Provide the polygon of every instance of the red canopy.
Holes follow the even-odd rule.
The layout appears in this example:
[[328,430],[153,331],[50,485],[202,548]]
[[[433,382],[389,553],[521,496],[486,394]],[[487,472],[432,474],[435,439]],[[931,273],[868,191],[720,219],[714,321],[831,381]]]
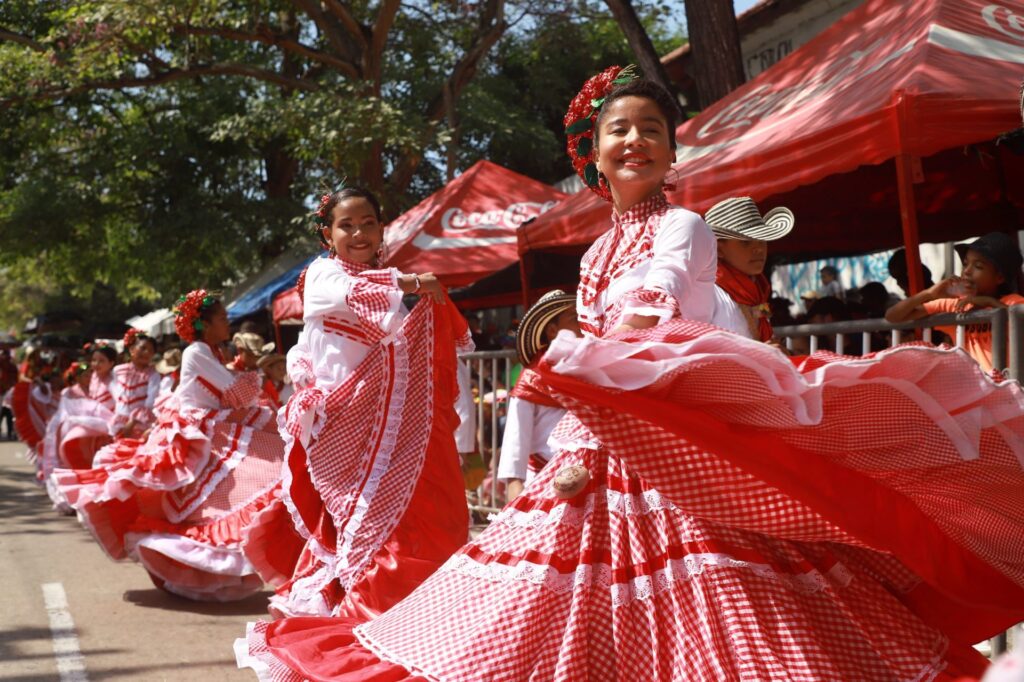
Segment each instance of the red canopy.
[[390,255],[387,265],[411,272],[433,272],[448,286],[460,286],[472,283],[513,263],[518,259],[516,233],[524,222],[541,214],[567,196],[554,188],[487,161],[480,161],[460,175],[446,186],[388,225],[385,235]]
[[[1019,220],[1020,192],[1007,177],[1020,177],[1021,161],[999,148],[964,154],[961,146],[990,140],[1021,125],[1017,92],[1024,70],[1024,2],[980,0],[867,0],[813,40],[678,129],[678,190],[670,194],[672,202],[702,212],[726,196],[749,195],[759,201],[772,197],[762,208],[783,204],[795,210],[798,228],[785,240],[772,246],[776,252],[814,252],[893,247],[899,242],[902,211],[904,236],[916,241],[916,216],[921,213],[922,230],[931,237],[944,239],[986,231],[998,217],[1005,226]],[[519,252],[588,245],[607,228],[611,207],[583,190],[520,232]],[[897,184],[893,164],[863,168],[895,160],[902,182]]]
[[275,324],[301,324],[303,315],[303,306],[301,298],[299,297],[297,288],[294,286],[277,295],[273,300],[272,305],[272,316]]

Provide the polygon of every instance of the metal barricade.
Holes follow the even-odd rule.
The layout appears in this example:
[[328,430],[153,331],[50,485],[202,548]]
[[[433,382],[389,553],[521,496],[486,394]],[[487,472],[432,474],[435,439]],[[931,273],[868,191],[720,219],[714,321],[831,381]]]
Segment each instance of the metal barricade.
[[[785,340],[788,349],[793,350],[798,339],[807,338],[810,352],[818,350],[824,339],[838,354],[849,353],[847,337],[858,334],[861,354],[881,349],[872,347],[880,334],[889,333],[889,347],[913,339],[904,337],[904,332],[922,330],[922,341],[933,342],[937,327],[955,327],[955,345],[962,348],[965,344],[966,330],[969,325],[990,325],[992,337],[991,350],[993,367],[1007,378],[1022,382],[1024,367],[1024,306],[1013,306],[1003,309],[988,309],[959,314],[933,315],[911,323],[893,324],[879,319],[780,327],[775,329],[776,337]],[[1005,633],[992,638],[988,643],[989,653],[993,657],[1019,645],[1024,634],[1019,624]]]
[[860,355],[883,349],[878,343],[884,334],[888,335],[887,347],[914,340],[914,334],[906,333],[921,330],[921,341],[934,342],[938,328],[955,328],[955,337],[950,339],[959,347],[964,347],[966,328],[973,325],[988,325],[992,329],[992,365],[1006,377],[1020,381],[1024,356],[1024,327],[1024,305],[1009,308],[980,310],[967,313],[933,315],[914,322],[891,324],[882,319],[875,319],[777,327],[774,332],[778,338],[785,341],[788,350],[797,350],[797,340],[808,339],[807,349],[810,353],[825,349],[841,354]]
[[469,508],[474,515],[474,523],[486,523],[487,514],[499,512],[505,503],[505,494],[497,479],[497,471],[500,458],[500,447],[509,392],[512,387],[512,370],[517,361],[515,350],[481,351],[460,355],[458,359],[470,367],[471,374],[471,384],[476,412],[476,438],[477,448],[487,472],[483,482],[475,489],[467,492]]

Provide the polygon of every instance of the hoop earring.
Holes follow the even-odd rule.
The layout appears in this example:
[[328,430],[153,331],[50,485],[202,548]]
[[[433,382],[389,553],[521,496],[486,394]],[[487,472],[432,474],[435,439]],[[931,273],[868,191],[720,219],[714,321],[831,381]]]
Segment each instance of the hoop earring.
[[382,267],[387,261],[389,257],[389,251],[386,243],[382,240],[381,244],[376,253],[375,256],[378,267]]
[[[678,181],[680,177],[678,170],[671,166],[663,182],[663,187],[664,191],[672,192],[676,191]],[[669,180],[670,173],[673,179]]]
[[329,255],[332,259],[333,258],[337,256],[337,251],[335,245],[331,244],[328,250]]

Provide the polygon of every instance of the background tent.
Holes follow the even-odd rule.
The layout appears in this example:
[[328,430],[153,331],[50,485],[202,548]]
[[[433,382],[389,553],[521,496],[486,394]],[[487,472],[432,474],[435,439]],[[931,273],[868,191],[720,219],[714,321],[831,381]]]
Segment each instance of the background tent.
[[307,256],[304,260],[272,278],[250,289],[240,297],[232,301],[227,307],[228,316],[230,321],[234,321],[240,318],[269,309],[275,296],[284,290],[294,287],[299,275],[314,258]]
[[479,161],[443,188],[389,224],[384,232],[389,254],[388,265],[410,272],[433,272],[449,287],[468,285],[515,263],[518,258],[516,234],[522,224],[546,211],[567,196],[554,188],[487,161]]
[[[812,256],[871,251],[907,243],[911,260],[915,259],[919,228],[932,241],[945,241],[995,229],[1020,229],[1024,167],[1014,138],[996,139],[1021,125],[1017,93],[1024,73],[1023,2],[976,0],[867,0],[819,36],[678,129],[677,191],[670,194],[670,201],[701,212],[727,196],[750,195],[765,209],[784,204],[796,212],[798,229],[772,247],[775,252]],[[520,236],[519,251],[581,249],[607,229],[611,208],[589,192],[581,192],[529,226]]]

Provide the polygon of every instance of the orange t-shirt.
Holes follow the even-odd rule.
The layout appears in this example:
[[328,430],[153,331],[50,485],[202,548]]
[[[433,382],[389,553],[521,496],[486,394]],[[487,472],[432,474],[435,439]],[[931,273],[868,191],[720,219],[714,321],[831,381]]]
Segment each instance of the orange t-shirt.
[[[979,364],[984,371],[989,372],[993,369],[992,356],[992,338],[991,325],[987,323],[976,323],[965,326],[964,339],[964,348]],[[955,307],[958,299],[954,298],[943,298],[924,303],[923,307],[929,315],[936,314],[957,312]],[[1005,305],[1009,306],[1013,305],[1024,304],[1024,296],[1017,294],[1009,294],[998,299]],[[938,330],[949,335],[951,339],[956,339],[956,326],[938,326]],[[968,304],[963,312],[971,311],[974,307]]]

